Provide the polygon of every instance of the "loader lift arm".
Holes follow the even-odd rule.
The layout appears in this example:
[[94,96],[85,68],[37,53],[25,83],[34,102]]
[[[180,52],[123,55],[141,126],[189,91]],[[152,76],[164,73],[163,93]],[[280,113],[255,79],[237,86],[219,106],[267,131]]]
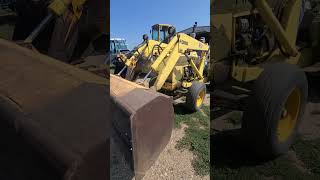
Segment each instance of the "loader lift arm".
[[250,0],[253,6],[257,9],[264,21],[268,26],[274,33],[277,40],[278,40],[282,47],[284,51],[287,55],[295,57],[298,53],[296,46],[295,46],[298,29],[299,19],[300,13],[296,13],[296,12],[300,12],[301,6],[301,1],[299,0],[289,0],[286,4],[287,7],[284,10],[281,21],[278,20],[278,19],[273,12],[266,0]]
[[155,47],[159,47],[160,45],[160,43],[156,41],[152,40],[144,40],[144,42],[137,47],[133,54],[130,58],[127,58],[125,54],[120,53],[118,56],[119,59],[124,62],[126,67],[124,68],[129,67],[133,68],[137,65],[136,64],[141,56],[142,55],[146,56],[146,57],[150,58],[150,56],[154,54],[155,50],[158,50],[155,52],[159,52],[159,50]]
[[[209,46],[187,35],[182,33],[178,33],[178,34],[174,36],[168,45],[154,62],[151,67],[153,71],[157,73],[158,77],[156,81],[154,86],[156,90],[160,90],[180,58],[180,54],[186,55],[191,66],[197,75],[199,80],[204,80],[203,76],[201,72],[203,71],[205,63],[206,55],[209,50]],[[187,56],[192,52],[200,52],[200,63],[198,67],[195,64],[192,59]]]
[[[190,65],[197,76],[198,80],[202,81],[204,78],[202,73],[204,69],[205,63],[209,49],[209,46],[183,33],[178,33],[172,37],[171,41],[166,45],[153,40],[147,40],[141,45],[137,49],[130,58],[126,58],[126,56],[122,54],[119,55],[119,58],[125,63],[125,67],[120,71],[118,75],[122,73],[125,68],[134,69],[142,54],[150,60],[151,60],[152,56],[156,56],[156,58],[153,62],[151,66],[151,71],[155,72],[158,76],[154,86],[156,90],[160,90],[174,68],[182,54],[186,56]],[[200,57],[200,62],[198,66],[194,63],[194,61],[189,57],[190,53],[199,53]],[[147,77],[150,73],[149,72],[145,78],[145,80]]]
[[85,3],[88,0],[55,0],[51,2],[48,7],[48,14],[42,21],[31,33],[24,41],[24,43],[32,43],[34,39],[35,39],[48,23],[50,23],[53,18],[58,16],[58,17],[63,15],[71,4],[72,8],[73,15],[73,22],[70,26],[69,28],[70,30],[75,23],[75,22],[79,20],[81,16],[82,12],[82,8]]
[[151,60],[152,56],[155,55],[160,54],[160,51],[162,51],[161,43],[160,43],[157,41],[153,40],[149,40],[145,39],[139,46],[135,48],[135,49],[132,53],[131,57],[128,58],[126,54],[120,53],[117,56],[118,60],[124,63],[124,67],[117,73],[119,76],[125,72],[126,69],[127,71],[125,79],[130,80],[132,80],[132,76],[139,60],[143,57],[141,56],[147,57],[148,60]]

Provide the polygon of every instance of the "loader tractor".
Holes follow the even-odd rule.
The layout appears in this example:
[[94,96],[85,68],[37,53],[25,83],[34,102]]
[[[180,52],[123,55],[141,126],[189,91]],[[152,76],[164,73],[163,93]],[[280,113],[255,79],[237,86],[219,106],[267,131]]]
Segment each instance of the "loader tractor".
[[5,167],[11,170],[18,168],[21,173],[8,175],[7,179],[22,179],[27,177],[33,179],[61,179],[70,180],[93,179],[109,179],[109,158],[111,126],[111,119],[125,125],[121,130],[123,137],[130,137],[130,141],[124,138],[128,145],[125,149],[130,151],[133,157],[135,175],[138,180],[155,160],[170,138],[173,119],[172,99],[159,93],[140,88],[128,82],[122,82],[118,91],[116,86],[110,87],[108,67],[106,54],[109,49],[109,15],[108,1],[62,0],[47,1],[17,0],[12,8],[17,16],[13,20],[15,25],[13,35],[6,40],[0,38],[0,64],[1,68],[0,91],[1,141],[6,150],[1,155],[15,158],[9,162],[1,162],[11,166]]
[[118,53],[117,58],[123,65],[115,75],[110,75],[110,93],[114,103],[123,108],[121,109],[112,109],[113,114],[112,123],[118,133],[123,140],[130,148],[124,153],[129,155],[133,161],[132,166],[135,173],[136,179],[141,179],[145,173],[153,164],[170,139],[174,121],[174,116],[173,99],[183,96],[187,96],[187,106],[193,111],[197,111],[202,107],[206,92],[206,87],[204,83],[203,71],[209,50],[209,46],[201,41],[182,33],[176,33],[174,27],[170,25],[161,24],[157,24],[152,27],[151,33],[153,38],[149,40],[148,35],[143,35],[143,42],[132,51],[128,53]]
[[307,77],[319,74],[319,34],[320,30],[319,12],[316,7],[315,1],[289,0],[264,0],[230,1],[216,1],[212,3],[211,30],[212,41],[211,70],[211,76],[214,88],[212,92],[213,108],[218,106],[227,109],[244,111],[242,121],[242,131],[244,140],[257,156],[263,158],[273,158],[281,154],[286,153],[294,141],[301,123],[304,119],[304,114],[308,97],[308,82]]
[[193,112],[198,111],[203,105],[206,93],[206,86],[204,80],[204,69],[209,53],[209,47],[204,38],[199,40],[195,39],[195,34],[189,36],[189,35],[182,33],[176,33],[175,26],[164,24],[157,24],[152,26],[151,35],[152,33],[152,38],[150,41],[147,35],[143,35],[143,43],[142,43],[130,53],[126,55],[121,53],[118,56],[119,61],[123,62],[124,67],[116,74],[128,80],[152,89],[167,95],[172,96],[174,100],[182,97],[186,97],[186,107]]

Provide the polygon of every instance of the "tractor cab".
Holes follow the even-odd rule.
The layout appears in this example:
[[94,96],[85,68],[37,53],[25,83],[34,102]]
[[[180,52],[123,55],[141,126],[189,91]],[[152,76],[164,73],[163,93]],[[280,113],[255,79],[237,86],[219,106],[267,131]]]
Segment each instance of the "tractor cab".
[[171,25],[165,24],[156,24],[152,26],[151,35],[152,33],[152,40],[159,41],[159,42],[168,43],[171,36],[172,37],[175,33],[175,27]]
[[116,54],[120,52],[125,52],[129,51],[128,46],[127,48],[126,40],[121,38],[111,38],[110,41],[110,52],[114,54]]

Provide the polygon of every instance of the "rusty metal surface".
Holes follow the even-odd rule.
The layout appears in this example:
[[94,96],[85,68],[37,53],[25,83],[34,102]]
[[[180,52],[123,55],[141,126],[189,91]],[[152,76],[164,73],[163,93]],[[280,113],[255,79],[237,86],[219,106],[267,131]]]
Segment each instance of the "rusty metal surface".
[[154,163],[169,141],[170,139],[173,126],[174,112],[172,102],[172,97],[167,96],[143,87],[134,83],[113,75],[110,75],[110,95],[112,100],[110,108],[111,108],[113,125],[122,135],[127,144],[132,148],[133,166],[136,178],[137,179],[141,179],[145,173]]
[[[94,1],[87,1],[84,5],[80,20],[76,18],[74,12],[68,9],[61,17],[57,17],[54,25],[52,34],[50,40],[48,51],[48,55],[64,62],[71,62],[75,59],[79,59],[92,42],[99,36],[102,34],[109,35],[109,7],[109,0],[96,0]],[[109,46],[103,46],[103,51],[109,50]]]
[[110,73],[109,70],[109,64],[107,64],[105,63],[106,57],[109,55],[96,55],[94,56],[89,56],[83,60],[84,61],[80,63],[75,65],[77,67],[85,70],[96,74],[104,78],[110,79],[109,78]]
[[110,2],[107,0],[101,0],[97,1],[89,1],[87,2],[88,10],[91,13],[88,13],[89,25],[87,26],[92,27],[99,29],[100,32],[107,34],[111,31],[109,31],[110,27]]
[[53,30],[51,37],[50,44],[48,50],[48,55],[64,62],[70,62],[75,48],[77,43],[78,35],[77,36],[78,30],[78,22],[76,22],[70,10],[67,10],[61,17],[57,17],[54,24],[55,24]]
[[[0,39],[0,91],[1,99],[9,104],[13,105],[18,113],[12,113],[14,118],[2,119],[2,121],[13,120],[9,123],[14,125],[16,133],[21,134],[26,142],[32,146],[56,168],[63,174],[65,174],[65,179],[82,179],[86,177],[97,179],[106,179],[108,167],[108,150],[107,143],[109,128],[109,117],[108,112],[109,108],[108,80],[76,68],[40,54],[35,53],[10,42]],[[0,109],[6,109],[7,106],[0,104]]]

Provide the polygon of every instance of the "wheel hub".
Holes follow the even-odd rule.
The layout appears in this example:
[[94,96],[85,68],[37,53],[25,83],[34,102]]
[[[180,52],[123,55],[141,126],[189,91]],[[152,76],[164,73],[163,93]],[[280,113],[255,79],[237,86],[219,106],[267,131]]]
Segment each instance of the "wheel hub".
[[284,105],[283,109],[281,113],[281,116],[278,122],[277,133],[279,142],[283,142],[285,141],[289,138],[296,126],[296,125],[300,110],[301,93],[299,89],[295,88],[290,94],[287,99]]
[[281,119],[286,118],[288,115],[288,111],[284,108],[282,111],[281,115]]
[[200,91],[200,92],[197,99],[196,104],[197,107],[200,107],[202,105],[205,95],[205,90],[204,90]]

